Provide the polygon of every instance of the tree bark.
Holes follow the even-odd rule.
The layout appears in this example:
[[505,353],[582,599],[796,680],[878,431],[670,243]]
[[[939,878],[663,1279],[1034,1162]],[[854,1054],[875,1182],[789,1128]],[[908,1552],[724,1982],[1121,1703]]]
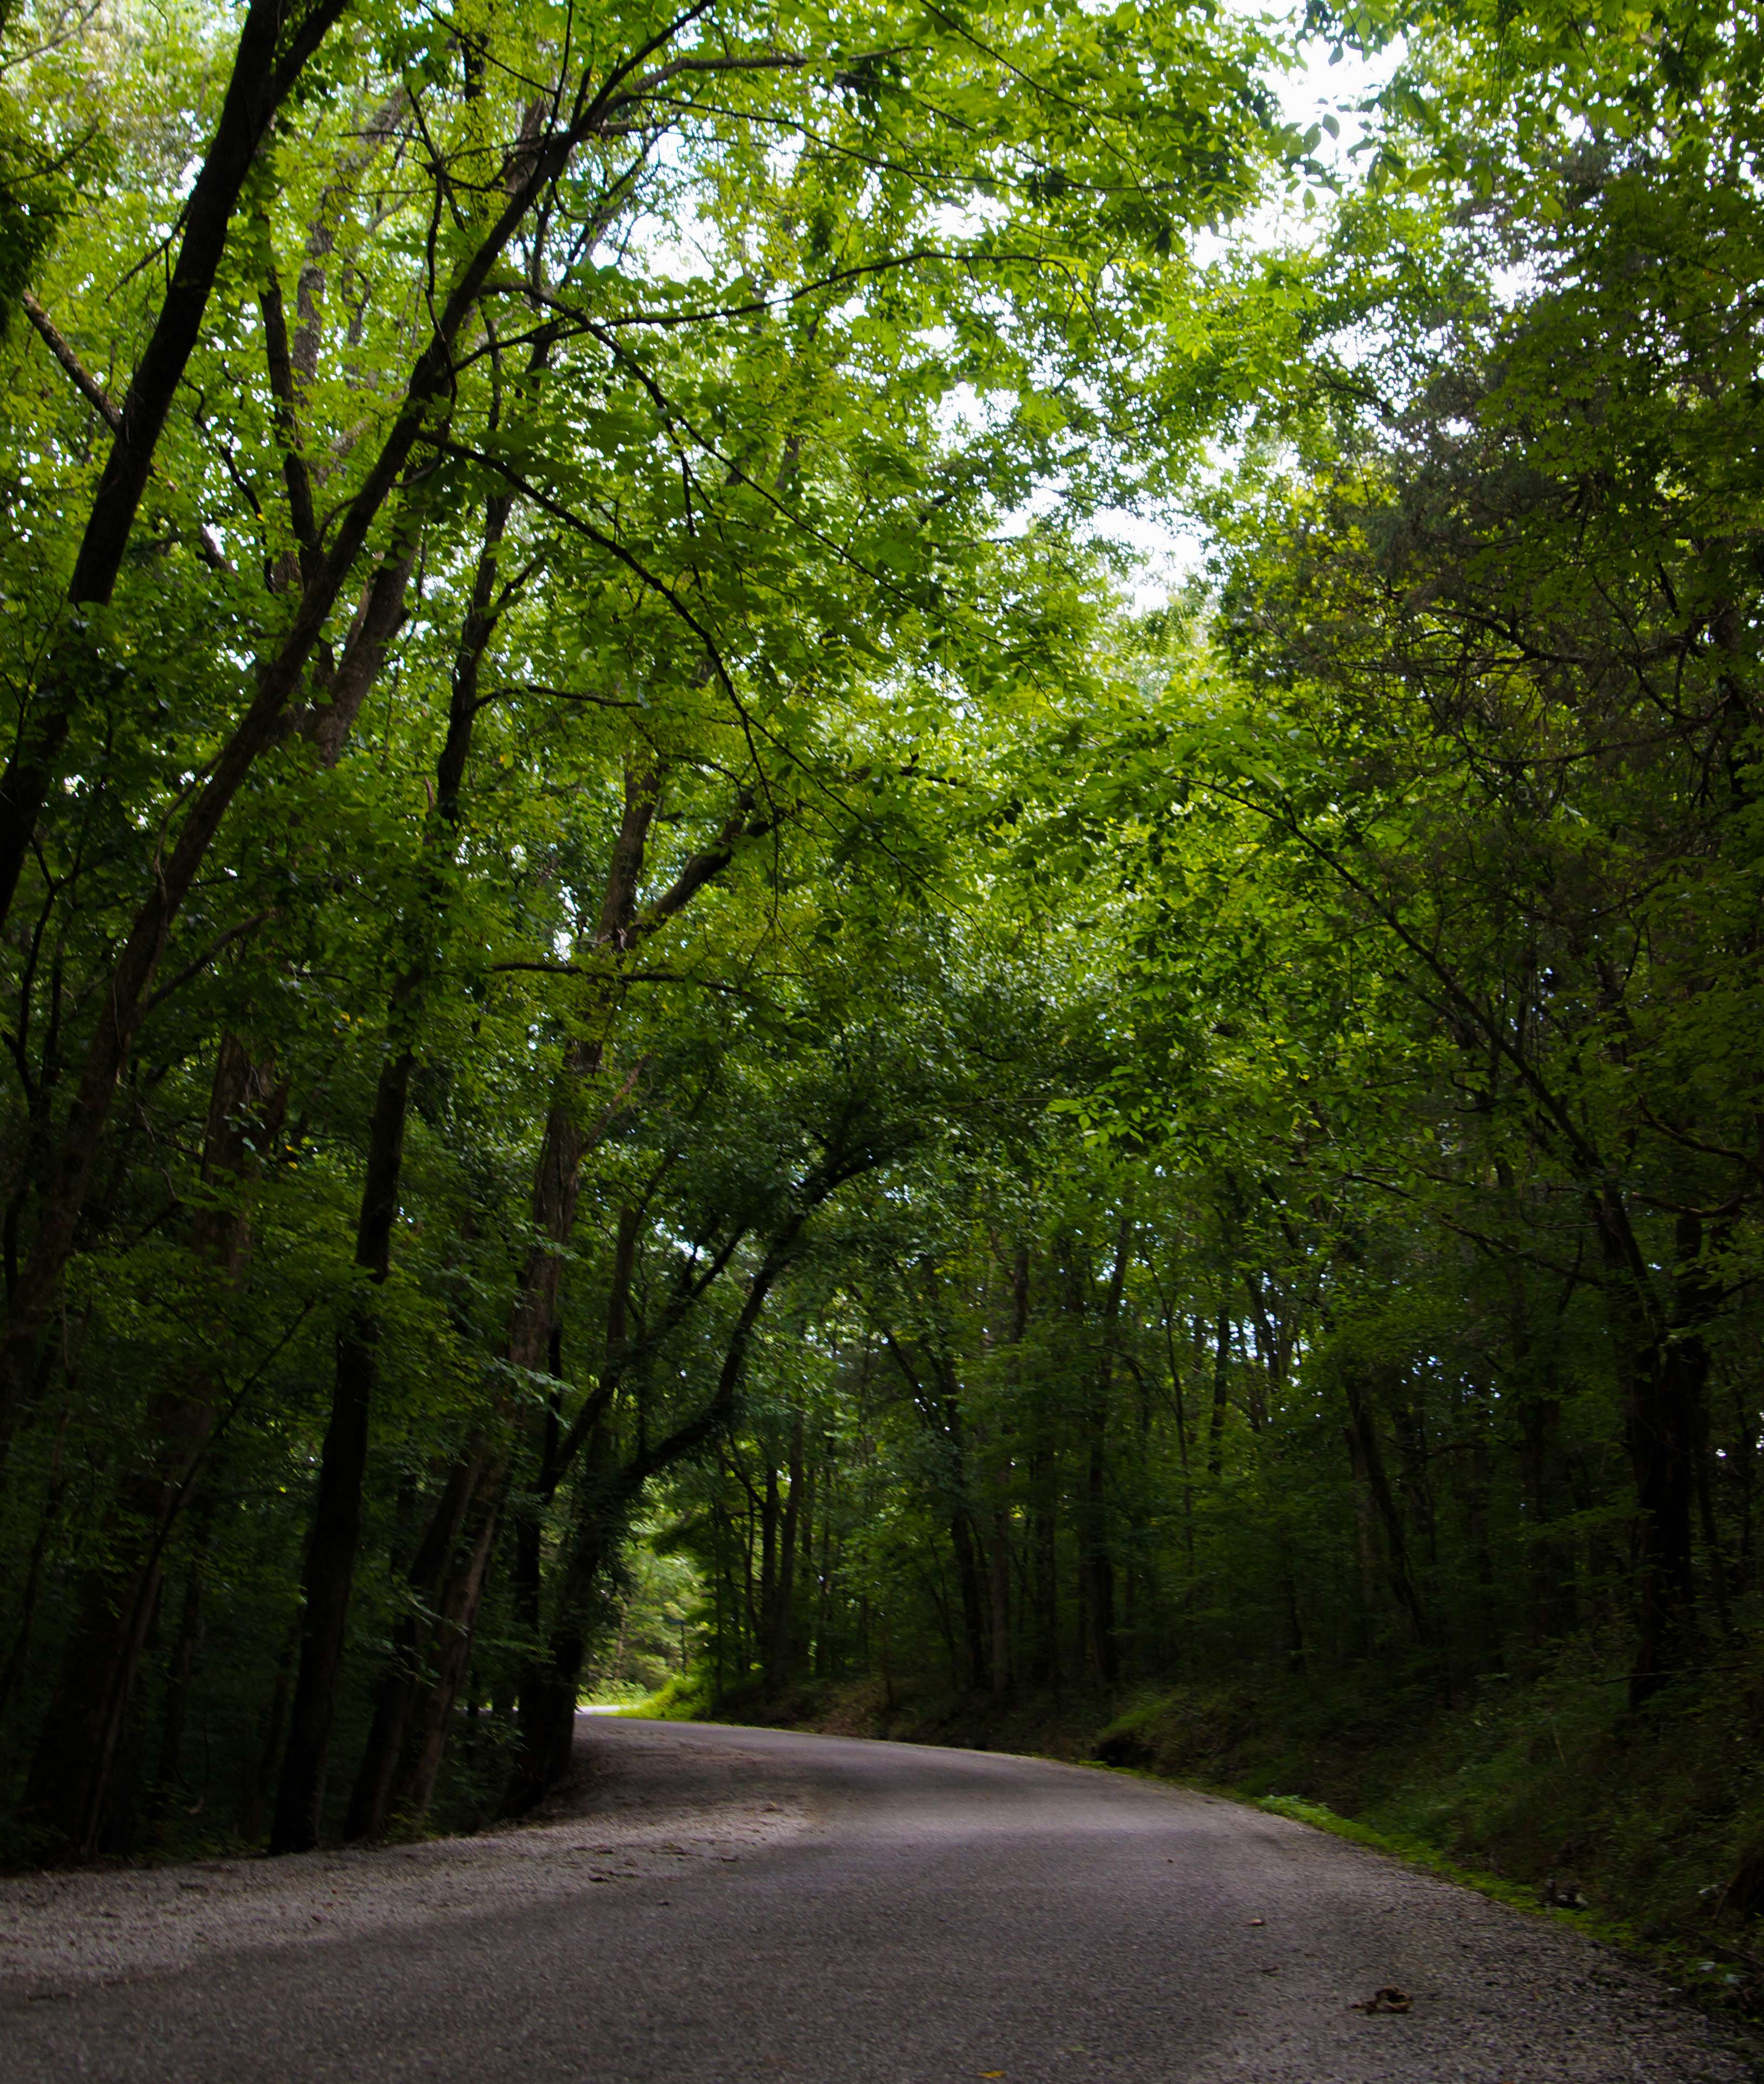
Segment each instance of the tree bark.
[[[6,1431],[34,1377],[38,1349],[73,1243],[119,1079],[129,1056],[169,934],[239,791],[259,757],[281,737],[288,710],[338,595],[387,498],[404,475],[425,428],[455,380],[454,342],[509,242],[539,198],[602,118],[603,100],[585,105],[568,129],[554,132],[523,155],[507,201],[462,268],[436,315],[430,341],[412,366],[396,418],[331,535],[331,548],[302,595],[278,652],[258,671],[253,699],[225,743],[159,862],[152,887],[137,909],[99,993],[105,1010],[88,1044],[76,1096],[62,1128],[52,1188],[31,1253],[19,1276],[0,1345],[0,1435]],[[15,841],[21,858],[36,820],[26,790],[10,807],[12,837],[0,834],[0,853]],[[49,769],[39,762],[32,786],[40,801]],[[407,520],[412,540],[421,514],[414,508]]]
[[480,671],[498,618],[494,600],[501,547],[512,506],[511,498],[499,495],[489,502],[469,603],[455,655],[447,730],[438,760],[434,810],[425,832],[408,964],[394,986],[387,1019],[387,1040],[369,1129],[367,1161],[355,1244],[356,1281],[336,1336],[335,1380],[303,1582],[301,1654],[270,1850],[276,1853],[307,1850],[319,1842],[331,1734],[337,1708],[369,1454],[369,1425],[378,1385],[380,1328],[377,1292],[391,1275],[391,1240],[398,1212],[404,1146],[423,1008],[444,941],[449,904],[441,857],[450,853],[461,816],[461,795],[477,715]]
[[1090,1643],[1098,1678],[1106,1688],[1118,1685],[1120,1675],[1119,1637],[1116,1625],[1115,1569],[1106,1487],[1107,1430],[1113,1385],[1115,1354],[1132,1234],[1131,1221],[1123,1214],[1119,1222],[1114,1263],[1104,1302],[1098,1357],[1088,1410],[1085,1534],[1090,1612]]
[[[424,1678],[425,1636],[414,1610],[401,1616],[394,1628],[392,1658],[377,1686],[369,1736],[353,1786],[344,1835],[350,1841],[380,1836],[394,1798],[394,1781]],[[488,1430],[475,1438],[452,1464],[405,1574],[413,1606],[438,1603],[438,1589],[485,1493],[493,1492],[501,1475],[497,1439]]]
[[1631,1705],[1638,1709],[1700,1657],[1693,1559],[1693,1523],[1698,1414],[1708,1361],[1700,1328],[1713,1304],[1700,1260],[1703,1239],[1694,1218],[1680,1225],[1675,1321],[1664,1325],[1652,1296],[1648,1269],[1621,1195],[1608,1185],[1592,1197],[1592,1212],[1605,1269],[1605,1292],[1624,1409],[1626,1439],[1638,1507],[1633,1540],[1639,1630],[1629,1688]]
[[1377,1514],[1385,1537],[1387,1569],[1394,1595],[1411,1619],[1418,1644],[1426,1645],[1432,1640],[1429,1620],[1411,1569],[1406,1530],[1389,1482],[1373,1407],[1365,1383],[1352,1363],[1343,1372],[1343,1385],[1349,1413],[1348,1441],[1351,1456]]
[[[125,397],[111,451],[91,506],[67,595],[74,610],[110,601],[174,396],[196,345],[226,247],[231,220],[260,143],[282,103],[347,5],[347,0],[319,0],[292,30],[283,0],[252,0],[240,34],[217,128],[184,214],[184,230],[166,295]],[[85,685],[95,678],[82,618],[55,648],[16,748],[0,779],[0,923],[8,913]]]
[[958,1502],[950,1514],[950,1529],[962,1608],[967,1684],[977,1692],[987,1685],[989,1664],[986,1631],[987,1607],[982,1588],[984,1579],[981,1546],[968,1506]]
[[[25,1797],[26,1812],[49,1849],[62,1857],[89,1857],[95,1849],[149,1624],[159,1596],[167,1549],[176,1518],[194,1493],[212,1434],[223,1385],[212,1369],[197,1366],[180,1384],[157,1393],[149,1411],[147,1465],[126,1476],[107,1515],[99,1549],[104,1561],[87,1572],[38,1741]],[[253,1170],[252,1146],[276,1132],[286,1105],[286,1088],[277,1085],[270,1062],[255,1063],[241,1040],[228,1034],[220,1044],[211,1089],[200,1179],[217,1198],[190,1217],[188,1238],[197,1266],[226,1288],[237,1287],[250,1247],[250,1218],[243,1193]]]
[[[595,1577],[632,1503],[654,1477],[702,1450],[725,1430],[735,1411],[753,1334],[771,1292],[790,1266],[808,1218],[837,1188],[875,1162],[874,1154],[829,1152],[800,1184],[792,1209],[767,1245],[730,1336],[715,1391],[701,1411],[585,1488],[576,1539],[554,1620],[549,1663],[533,1671],[522,1701],[521,1757],[506,1806],[510,1813],[523,1813],[539,1800],[568,1765],[588,1623],[588,1603]],[[714,1263],[726,1265],[726,1253]]]
[[182,1756],[190,1696],[203,1630],[203,1610],[209,1546],[212,1534],[214,1500],[211,1491],[205,1494],[193,1510],[196,1526],[180,1605],[177,1630],[168,1667],[158,1763],[151,1790],[150,1811],[156,1825],[167,1817],[176,1802],[182,1784]]
[[[542,1141],[531,1200],[532,1241],[523,1262],[510,1315],[506,1355],[516,1369],[538,1370],[556,1333],[559,1278],[576,1217],[582,1164],[612,1116],[590,1130],[581,1120],[582,1090],[605,1062],[606,1037],[591,1035],[568,1046]],[[352,1838],[378,1836],[393,1805],[414,1817],[426,1806],[434,1774],[421,1787],[411,1760],[441,1756],[451,1709],[451,1655],[442,1646],[428,1667],[422,1630],[412,1619],[400,1624],[391,1667],[380,1682],[370,1734],[351,1802],[346,1833]],[[676,915],[730,862],[751,805],[744,794],[711,847],[692,857],[663,896],[640,914],[637,903],[650,828],[660,801],[661,775],[653,760],[628,761],[622,811],[593,947],[621,951]],[[506,1464],[489,1459],[489,1441],[504,1436],[514,1421],[514,1404],[505,1396],[488,1416],[484,1432],[455,1469],[435,1510],[412,1575],[412,1591],[427,1599],[448,1569],[464,1574],[444,1582],[438,1603],[448,1633],[468,1645],[489,1561],[476,1564],[478,1535],[456,1553],[461,1530],[480,1493],[501,1491]],[[552,1438],[539,1455],[536,1485],[515,1515],[513,1586],[517,1621],[538,1641],[542,1594],[539,1517],[593,1425],[593,1417],[568,1442]],[[638,1235],[640,1211],[622,1210],[612,1281],[607,1360],[589,1404],[598,1409],[626,1344],[624,1315]],[[493,1545],[502,1507],[493,1503],[485,1540]],[[608,993],[616,993],[616,971],[609,973]]]
[[1217,1315],[1215,1331],[1212,1396],[1208,1431],[1208,1471],[1216,1479],[1222,1472],[1224,1428],[1229,1405],[1229,1370],[1231,1332],[1230,1319],[1222,1303]]
[[788,1684],[797,1571],[798,1545],[805,1488],[803,1419],[800,1410],[793,1415],[787,1468],[788,1489],[779,1532],[766,1667],[766,1692],[773,1697]]
[[24,1672],[29,1657],[48,1546],[68,1487],[65,1443],[70,1412],[64,1406],[53,1441],[47,1484],[17,1612],[17,1624],[3,1668],[0,1667],[0,1724],[3,1724],[6,1709]]
[[1036,1682],[1057,1689],[1060,1682],[1057,1528],[1057,1472],[1051,1417],[1043,1399],[1035,1417],[1036,1433],[1030,1453],[1031,1595],[1036,1648],[1033,1677]]

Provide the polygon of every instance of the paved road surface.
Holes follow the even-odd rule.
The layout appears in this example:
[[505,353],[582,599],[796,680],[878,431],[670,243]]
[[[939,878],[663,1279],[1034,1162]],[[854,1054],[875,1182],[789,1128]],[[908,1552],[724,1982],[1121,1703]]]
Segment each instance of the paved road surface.
[[[941,2084],[986,2078],[1005,2084],[1735,2084],[1756,2073],[1712,2028],[1634,1969],[1555,1925],[1517,1913],[1282,1819],[1132,1778],[1005,1756],[770,1732],[585,1719],[578,1743],[588,1764],[573,1800],[532,1829],[404,1851],[0,1884],[0,2077],[8,2084],[86,2078],[226,2084],[258,2079],[459,2080],[459,2084]],[[1411,1993],[1407,2015],[1367,2015],[1349,2007],[1386,1984]]]

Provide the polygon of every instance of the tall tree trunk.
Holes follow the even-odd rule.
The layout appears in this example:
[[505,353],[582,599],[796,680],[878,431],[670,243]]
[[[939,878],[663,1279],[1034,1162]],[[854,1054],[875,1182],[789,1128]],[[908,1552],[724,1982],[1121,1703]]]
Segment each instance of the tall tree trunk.
[[797,1545],[797,1563],[793,1620],[787,1649],[787,1668],[806,1668],[815,1629],[815,1602],[817,1583],[814,1546],[817,1527],[817,1510],[819,1501],[819,1474],[812,1455],[805,1459],[803,1476],[803,1498]]
[[1605,1293],[1625,1413],[1625,1431],[1638,1506],[1634,1545],[1639,1636],[1630,1678],[1630,1704],[1638,1708],[1700,1656],[1693,1559],[1694,1462],[1707,1358],[1700,1329],[1713,1305],[1702,1256],[1701,1228],[1694,1217],[1680,1219],[1674,1322],[1664,1325],[1652,1295],[1649,1273],[1621,1195],[1608,1185],[1593,1197],[1593,1214],[1605,1267]]
[[1575,1626],[1575,1600],[1572,1561],[1563,1542],[1547,1531],[1556,1514],[1561,1406],[1551,1366],[1544,1382],[1524,1390],[1520,1416],[1519,1474],[1532,1533],[1529,1544],[1528,1632],[1534,1650]]
[[205,1494],[192,1511],[194,1530],[176,1636],[169,1662],[157,1768],[151,1790],[150,1808],[154,1823],[163,1826],[181,1792],[184,1739],[196,1666],[203,1630],[203,1611],[208,1553],[214,1520],[214,1498],[211,1492]]
[[[510,1315],[506,1354],[514,1368],[536,1370],[556,1332],[558,1283],[576,1217],[582,1165],[635,1082],[634,1071],[598,1128],[583,1125],[584,1094],[606,1060],[607,1037],[582,1037],[567,1049],[542,1144],[531,1200],[535,1240],[524,1261]],[[383,1827],[391,1803],[414,1817],[426,1804],[434,1777],[412,1762],[441,1758],[450,1719],[456,1659],[443,1647],[427,1676],[414,1621],[396,1646],[392,1666],[382,1679],[373,1727],[351,1805],[350,1836],[374,1836]],[[660,801],[662,773],[652,759],[633,759],[626,764],[624,805],[592,947],[623,952],[675,917],[726,867],[747,828],[751,800],[743,794],[711,845],[690,858],[665,893],[640,913],[637,906],[649,831]],[[558,1443],[555,1410],[548,1415],[535,1485],[516,1509],[513,1593],[517,1620],[537,1650],[542,1629],[541,1516],[584,1438],[594,1437],[591,1416],[572,1428],[573,1442]],[[475,1471],[445,1538],[419,1552],[458,1574],[440,1595],[439,1607],[454,1643],[468,1645],[488,1565],[475,1535],[458,1554],[453,1547],[480,1485],[497,1491],[502,1472],[487,1478],[480,1443],[469,1458]],[[589,1404],[598,1409],[610,1394],[627,1341],[624,1319],[640,1224],[639,1210],[622,1209],[612,1284],[607,1360]],[[491,1414],[490,1430],[505,1431],[514,1422],[514,1404],[505,1398]],[[609,972],[603,1012],[609,1023],[617,1000],[616,971]],[[522,1697],[539,1700],[544,1681],[531,1672],[522,1682]],[[498,1506],[493,1505],[487,1540],[493,1545]],[[438,1517],[458,1502],[443,1497]]]
[[[1008,1696],[1012,1683],[1010,1586],[1013,1556],[1011,1511],[1012,1457],[1010,1437],[1001,1425],[993,1454],[992,1476],[994,1493],[990,1544],[992,1690],[996,1701]],[[1029,1258],[1026,1243],[1019,1241],[1013,1255],[1010,1270],[1010,1341],[1015,1409],[1023,1406],[1022,1352],[1029,1311]]]
[[362,1524],[371,1412],[378,1387],[380,1329],[378,1292],[389,1277],[418,1033],[446,930],[450,884],[446,871],[460,824],[463,782],[475,731],[481,668],[500,612],[495,603],[501,548],[514,501],[502,494],[489,500],[472,591],[453,664],[447,731],[438,759],[434,808],[425,829],[407,964],[394,987],[388,1010],[387,1044],[370,1125],[366,1169],[355,1242],[356,1280],[336,1336],[335,1380],[303,1581],[301,1654],[270,1850],[276,1853],[305,1851],[319,1842],[330,1740],[341,1692],[348,1616]]
[[[541,1555],[538,1511],[529,1511],[517,1526],[517,1618],[531,1647],[522,1663],[518,1711],[522,1751],[504,1807],[509,1813],[522,1813],[540,1798],[567,1762],[585,1645],[585,1606],[622,1514],[605,1421],[598,1419],[579,1454],[588,1472],[579,1497],[574,1539],[568,1553],[549,1646],[543,1643]],[[604,1356],[596,1398],[603,1404],[628,1346],[630,1297],[641,1224],[641,1210],[628,1205],[621,1210],[609,1293]],[[561,1451],[555,1447],[544,1455],[533,1502],[540,1509],[548,1504],[565,1473]]]
[[1132,1233],[1131,1221],[1123,1214],[1119,1225],[1115,1258],[1104,1302],[1099,1350],[1088,1411],[1085,1534],[1090,1612],[1090,1645],[1097,1675],[1105,1687],[1113,1688],[1119,1680],[1119,1652],[1115,1610],[1115,1577],[1107,1496],[1107,1430],[1113,1387],[1115,1354]]
[[[765,1687],[768,1696],[776,1696],[788,1681],[798,1561],[798,1539],[804,1495],[803,1420],[800,1411],[793,1414],[786,1474],[789,1489],[785,1498],[775,1558],[768,1641],[765,1662]],[[776,1499],[776,1475],[768,1467],[768,1504],[775,1509]]]
[[994,1473],[995,1492],[989,1546],[989,1637],[991,1649],[991,1690],[995,1701],[1004,1701],[1009,1693],[1011,1684],[1011,1621],[1010,1590],[1012,1544],[1008,1489],[1009,1463],[1001,1463]]
[[1411,1621],[1417,1642],[1426,1646],[1432,1637],[1429,1620],[1412,1572],[1406,1531],[1386,1472],[1373,1405],[1365,1382],[1355,1366],[1350,1363],[1343,1375],[1349,1416],[1348,1439],[1351,1455],[1384,1534],[1387,1569],[1393,1595]]
[[1057,1468],[1050,1414],[1044,1397],[1034,1417],[1035,1433],[1028,1456],[1030,1501],[1030,1557],[1035,1649],[1033,1677],[1037,1683],[1057,1690],[1060,1682],[1057,1526]]
[[1224,1429],[1229,1404],[1229,1366],[1230,1356],[1231,1325],[1229,1313],[1222,1303],[1216,1317],[1214,1344],[1214,1369],[1212,1404],[1208,1433],[1208,1471],[1216,1479],[1222,1472]]
[[[1715,1603],[1716,1624],[1724,1637],[1731,1632],[1728,1577],[1714,1506],[1711,1481],[1712,1466],[1708,1395],[1711,1358],[1703,1330],[1720,1305],[1720,1287],[1707,1260],[1700,1218],[1689,1214],[1677,1218],[1675,1242],[1677,1260],[1674,1285],[1674,1336],[1669,1349],[1682,1378],[1680,1393],[1687,1408],[1692,1436],[1698,1516],[1707,1556],[1707,1582]],[[1732,1225],[1719,1226],[1715,1243],[1717,1248],[1724,1242]]]
[[950,1528],[962,1610],[966,1684],[977,1691],[987,1685],[989,1662],[986,1635],[987,1609],[983,1589],[984,1577],[981,1546],[970,1510],[965,1503],[958,1503],[950,1514]]
[[[167,1548],[179,1513],[197,1491],[224,1385],[212,1367],[197,1366],[178,1386],[158,1391],[149,1409],[147,1463],[125,1477],[105,1519],[99,1563],[86,1572],[49,1708],[40,1729],[25,1798],[25,1811],[48,1847],[64,1856],[89,1857],[95,1849],[149,1624],[159,1599]],[[277,1129],[286,1103],[286,1089],[276,1085],[271,1063],[255,1064],[242,1041],[230,1034],[220,1044],[211,1089],[200,1180],[213,1197],[188,1219],[188,1242],[200,1277],[233,1290],[243,1278],[252,1234],[245,1193],[255,1168],[254,1148]]]
[[[260,758],[281,738],[293,702],[338,597],[395,487],[430,485],[427,463],[409,468],[421,438],[434,436],[436,407],[456,380],[455,341],[507,247],[538,199],[560,176],[601,110],[598,100],[579,106],[569,128],[553,129],[517,158],[506,203],[459,267],[443,302],[431,307],[426,344],[412,366],[401,400],[377,453],[328,534],[327,554],[302,594],[275,654],[259,667],[250,705],[227,737],[157,860],[154,874],[99,985],[107,1014],[92,1032],[57,1150],[53,1183],[29,1256],[19,1273],[0,1342],[0,1438],[8,1433],[36,1375],[44,1332],[51,1318],[122,1072],[129,1059],[170,934],[239,792]],[[21,857],[35,820],[27,797],[15,790],[4,806],[0,852],[14,846]],[[421,500],[414,499],[406,520],[408,537],[421,527]],[[30,751],[39,786],[51,765]],[[307,19],[328,19],[324,7]]]
[[414,1053],[401,1048],[383,1065],[370,1126],[366,1178],[357,1225],[355,1261],[358,1280],[336,1335],[333,1390],[303,1574],[298,1666],[269,1850],[278,1854],[309,1850],[319,1841],[330,1740],[341,1692],[349,1607],[359,1544],[369,1454],[370,1408],[378,1379],[379,1315],[374,1291],[388,1278]]
[[597,1582],[624,1532],[632,1496],[619,1467],[588,1468],[549,1630],[548,1654],[531,1662],[524,1676],[520,1707],[521,1743],[514,1785],[505,1805],[510,1814],[522,1814],[535,1805],[568,1770],[591,1616],[591,1601]]
[[1191,1448],[1182,1369],[1178,1358],[1174,1321],[1170,1305],[1163,1304],[1161,1311],[1174,1412],[1176,1425],[1182,1494],[1184,1560],[1189,1583],[1184,1597],[1191,1593],[1195,1568],[1195,1535],[1194,1510],[1194,1487],[1191,1460]]
[[715,1391],[704,1408],[653,1445],[643,1445],[620,1467],[594,1465],[582,1489],[575,1536],[552,1621],[549,1662],[531,1668],[522,1692],[521,1754],[506,1804],[511,1814],[530,1809],[567,1766],[573,1738],[574,1715],[586,1642],[590,1595],[612,1544],[620,1536],[632,1504],[654,1476],[703,1450],[723,1434],[734,1413],[754,1330],[772,1290],[791,1264],[804,1225],[814,1208],[862,1165],[834,1163],[830,1158],[802,1183],[794,1209],[771,1240],[754,1274],[726,1344]]
[[461,1565],[450,1575],[437,1616],[431,1667],[391,1798],[391,1811],[413,1822],[427,1814],[444,1759],[455,1705],[470,1657],[477,1612],[493,1552],[498,1519],[493,1498],[478,1513],[476,1536]]
[[[178,252],[154,328],[130,382],[104,472],[95,492],[69,587],[68,600],[74,610],[108,604],[112,597],[172,400],[196,345],[226,245],[231,220],[264,137],[310,60],[344,11],[347,0],[321,0],[293,25],[278,0],[252,0],[242,28],[215,133],[184,210]],[[8,913],[78,708],[87,689],[101,681],[82,616],[54,648],[15,752],[0,778],[0,922]]]
[[60,1513],[68,1485],[66,1448],[70,1410],[65,1404],[54,1435],[46,1486],[17,1610],[17,1623],[4,1666],[0,1667],[0,1726],[3,1726],[6,1710],[22,1678],[29,1657],[49,1540]]
[[838,1666],[838,1647],[833,1638],[832,1618],[834,1590],[834,1569],[831,1525],[835,1501],[833,1493],[834,1464],[830,1448],[825,1453],[820,1480],[819,1519],[820,1554],[814,1638],[814,1675],[819,1680],[832,1675]]
[[270,1815],[277,1778],[277,1768],[286,1726],[299,1639],[298,1620],[286,1635],[277,1663],[270,1699],[264,1713],[255,1770],[240,1811],[240,1835],[250,1842],[257,1842],[263,1836],[266,1819]]
[[758,1607],[760,1629],[759,1654],[763,1688],[770,1692],[772,1648],[775,1634],[775,1615],[778,1596],[777,1534],[780,1513],[780,1473],[769,1447],[764,1448],[764,1477],[759,1512],[760,1565]]
[[451,1468],[405,1575],[412,1606],[394,1625],[392,1656],[377,1686],[369,1735],[351,1794],[344,1834],[349,1841],[379,1837],[397,1798],[394,1783],[421,1692],[434,1679],[427,1666],[433,1631],[417,1618],[420,1607],[444,1616],[451,1607],[443,1576],[455,1563],[463,1541],[468,1552],[475,1547],[480,1522],[495,1523],[494,1498],[506,1458],[498,1438],[486,1433],[476,1438]]

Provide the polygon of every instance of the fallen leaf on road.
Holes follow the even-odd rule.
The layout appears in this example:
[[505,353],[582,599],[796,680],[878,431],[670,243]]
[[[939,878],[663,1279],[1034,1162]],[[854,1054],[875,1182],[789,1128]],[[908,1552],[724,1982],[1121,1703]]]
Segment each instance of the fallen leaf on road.
[[1371,1998],[1352,2004],[1349,2008],[1369,2014],[1383,2013],[1407,2013],[1411,2008],[1411,2001],[1408,1995],[1394,1986],[1382,1986]]
[[1265,1920],[1260,1917],[1253,1917],[1247,1921],[1248,1925],[1252,1927],[1260,1927],[1265,1925]]

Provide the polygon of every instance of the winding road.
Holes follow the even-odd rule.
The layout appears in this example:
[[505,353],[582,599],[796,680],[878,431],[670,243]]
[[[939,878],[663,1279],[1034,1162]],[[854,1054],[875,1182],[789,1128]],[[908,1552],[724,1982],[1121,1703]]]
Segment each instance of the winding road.
[[[1143,1780],[1015,1757],[745,1729],[583,1719],[577,1785],[553,1814],[518,1831],[397,1850],[0,1883],[0,2078],[12,2084],[86,2078],[226,2084],[262,2078],[544,2084],[1736,2084],[1756,2074],[1747,2054],[1632,1966],[1559,1925],[1523,1915],[1284,1819]],[[1408,1993],[1407,2013],[1352,2010],[1386,1984]]]

